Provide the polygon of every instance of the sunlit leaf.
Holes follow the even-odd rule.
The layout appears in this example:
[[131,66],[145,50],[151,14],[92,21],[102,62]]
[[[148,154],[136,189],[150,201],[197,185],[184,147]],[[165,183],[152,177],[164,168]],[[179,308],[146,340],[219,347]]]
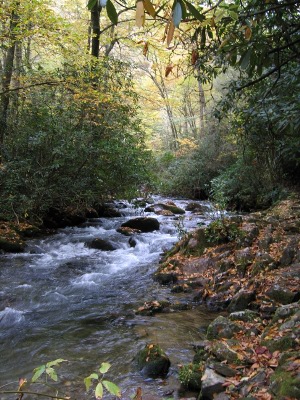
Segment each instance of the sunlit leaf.
[[96,379],[97,380],[99,378],[98,375],[99,374],[93,373],[92,374],[84,379],[84,382],[86,387],[86,391],[88,391],[92,383],[92,379]]
[[117,397],[121,397],[121,393],[120,389],[117,385],[112,382],[104,380],[103,382],[102,382],[105,387],[109,392],[111,394]]
[[229,14],[233,20],[238,20],[238,14],[234,11],[229,11]]
[[154,8],[150,0],[143,0],[143,4],[146,11],[154,18],[156,17],[156,13]]
[[136,5],[136,24],[138,27],[142,27],[144,24],[145,20],[144,5],[143,1],[138,1]]
[[63,359],[56,359],[56,360],[46,363],[46,367],[52,367],[58,365],[63,362],[67,362],[67,360]]
[[101,382],[99,382],[96,387],[95,391],[95,395],[96,399],[102,399],[103,395],[103,386]]
[[111,0],[107,0],[106,9],[107,10],[107,14],[111,22],[115,25],[119,24],[118,23],[118,15],[114,5],[113,4]]
[[31,382],[36,382],[39,377],[45,372],[46,368],[46,366],[44,365],[41,366],[34,369],[34,374],[31,380],[33,381]]
[[174,22],[175,27],[179,27],[179,25],[182,19],[182,10],[181,6],[179,2],[177,2],[174,8],[173,13],[173,24]]
[[100,369],[99,368],[100,373],[104,374],[105,373],[111,368],[111,364],[107,363],[102,363]]
[[58,379],[58,377],[56,371],[53,369],[55,368],[49,367],[45,369],[47,370],[45,371],[47,374],[52,380],[57,381]]

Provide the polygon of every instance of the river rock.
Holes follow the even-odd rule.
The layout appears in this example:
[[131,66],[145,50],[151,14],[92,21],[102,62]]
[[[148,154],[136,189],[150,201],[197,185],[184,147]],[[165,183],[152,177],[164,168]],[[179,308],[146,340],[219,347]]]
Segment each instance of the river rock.
[[255,294],[253,291],[241,290],[232,298],[232,299],[228,307],[228,311],[230,312],[241,311],[245,310],[251,302],[255,300]]
[[216,339],[225,338],[229,339],[233,337],[235,332],[238,332],[241,328],[236,324],[230,321],[226,318],[222,316],[218,316],[208,327],[207,332],[207,339],[211,340]]
[[136,359],[137,363],[138,370],[144,375],[152,378],[163,377],[167,375],[171,363],[168,357],[160,347],[160,346],[153,344],[147,344],[144,349],[139,352]]
[[204,213],[210,211],[210,207],[209,206],[200,204],[196,202],[190,202],[185,208],[186,211],[190,211],[194,213]]
[[106,240],[104,240],[100,238],[97,238],[91,241],[92,242],[87,243],[87,247],[94,249],[105,251],[113,251],[117,249],[112,243]]
[[286,288],[279,285],[275,284],[266,292],[266,294],[269,298],[278,302],[284,305],[292,303],[296,300],[296,295],[298,294],[291,291]]
[[128,242],[131,248],[132,247],[136,247],[137,243],[136,239],[134,237],[130,237]]
[[236,321],[251,322],[259,318],[259,314],[257,312],[250,310],[245,310],[241,311],[238,311],[234,312],[229,315],[229,319],[232,321]]
[[214,395],[225,391],[225,389],[223,385],[225,382],[225,378],[217,373],[212,369],[207,367],[205,370],[203,375],[201,379],[202,384],[202,388],[201,392],[202,398],[209,399],[214,399]]
[[165,210],[167,210],[173,213],[174,214],[185,214],[185,210],[184,210],[181,208],[176,206],[175,203],[171,202],[167,203],[162,203],[156,204],[160,207]]
[[137,229],[135,229],[127,227],[120,227],[116,230],[119,234],[120,233],[126,236],[132,236],[133,234],[137,234],[142,232],[141,230]]
[[151,231],[159,230],[160,225],[159,222],[156,218],[148,217],[138,217],[127,221],[120,226],[123,227],[141,230],[141,232],[153,232]]

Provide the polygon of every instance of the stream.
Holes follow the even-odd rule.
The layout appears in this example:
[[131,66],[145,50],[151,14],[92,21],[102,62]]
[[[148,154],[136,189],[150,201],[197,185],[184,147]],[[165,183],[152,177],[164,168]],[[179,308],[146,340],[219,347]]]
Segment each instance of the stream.
[[[115,231],[126,220],[140,215],[143,211],[127,204],[127,208],[121,209],[123,216],[119,218],[104,218],[92,219],[80,227],[60,229],[57,234],[45,238],[28,241],[26,253],[0,255],[0,387],[21,377],[30,378],[35,367],[58,358],[69,360],[57,369],[59,380],[69,395],[78,398],[93,398],[92,393],[86,394],[83,379],[98,368],[103,361],[113,364],[106,377],[119,385],[126,398],[133,395],[139,385],[145,392],[157,397],[167,397],[178,384],[176,380],[178,365],[191,362],[193,356],[192,343],[200,339],[200,328],[206,326],[215,316],[199,306],[192,310],[157,315],[153,317],[135,316],[133,311],[146,301],[166,299],[170,301],[180,301],[180,296],[171,293],[170,289],[153,281],[152,275],[156,271],[162,252],[170,248],[178,239],[178,225],[184,223],[184,229],[189,230],[201,223],[208,224],[210,216],[186,213],[184,218],[159,216],[146,212],[142,216],[155,216],[160,222],[160,230],[150,233],[143,233],[136,236],[137,245],[133,248],[128,245],[128,237]],[[146,379],[135,370],[133,360],[138,351],[151,342],[159,343],[171,359],[171,368],[167,379]],[[85,244],[95,238],[108,239],[118,248],[114,251],[102,251],[89,248]],[[175,199],[176,206],[185,208],[189,201]],[[4,389],[14,389],[19,386],[15,383]],[[155,196],[155,202],[168,200]],[[0,395],[0,400],[9,398]]]

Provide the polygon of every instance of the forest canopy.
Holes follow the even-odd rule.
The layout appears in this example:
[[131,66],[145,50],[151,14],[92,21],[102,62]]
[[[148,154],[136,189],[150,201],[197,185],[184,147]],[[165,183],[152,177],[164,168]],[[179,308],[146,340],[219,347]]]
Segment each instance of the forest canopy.
[[152,190],[174,195],[221,198],[227,206],[247,210],[266,206],[283,196],[287,189],[297,187],[300,168],[299,139],[299,62],[300,42],[299,1],[284,0],[246,1],[195,1],[179,0],[162,2],[146,0],[136,2],[121,0],[77,1],[3,0],[0,6],[0,147],[1,153],[0,176],[1,219],[42,219],[51,208],[86,207],[113,197],[134,196],[142,184],[152,184]]

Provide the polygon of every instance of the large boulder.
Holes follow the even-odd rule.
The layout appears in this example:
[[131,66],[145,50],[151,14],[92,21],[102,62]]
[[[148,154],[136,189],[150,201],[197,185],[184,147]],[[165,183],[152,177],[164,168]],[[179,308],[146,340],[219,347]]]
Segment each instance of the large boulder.
[[91,241],[92,242],[87,243],[87,247],[94,249],[105,251],[113,251],[117,249],[112,243],[106,240],[104,240],[100,238],[96,238]]
[[142,232],[151,232],[157,230],[159,230],[160,225],[158,220],[156,218],[146,217],[139,217],[128,220],[120,226],[123,227],[135,229],[139,230]]
[[169,370],[170,365],[170,361],[168,357],[160,347],[160,346],[153,344],[147,344],[144,349],[139,352],[136,359],[137,363],[138,370],[144,375],[148,377],[154,378],[166,376]]

